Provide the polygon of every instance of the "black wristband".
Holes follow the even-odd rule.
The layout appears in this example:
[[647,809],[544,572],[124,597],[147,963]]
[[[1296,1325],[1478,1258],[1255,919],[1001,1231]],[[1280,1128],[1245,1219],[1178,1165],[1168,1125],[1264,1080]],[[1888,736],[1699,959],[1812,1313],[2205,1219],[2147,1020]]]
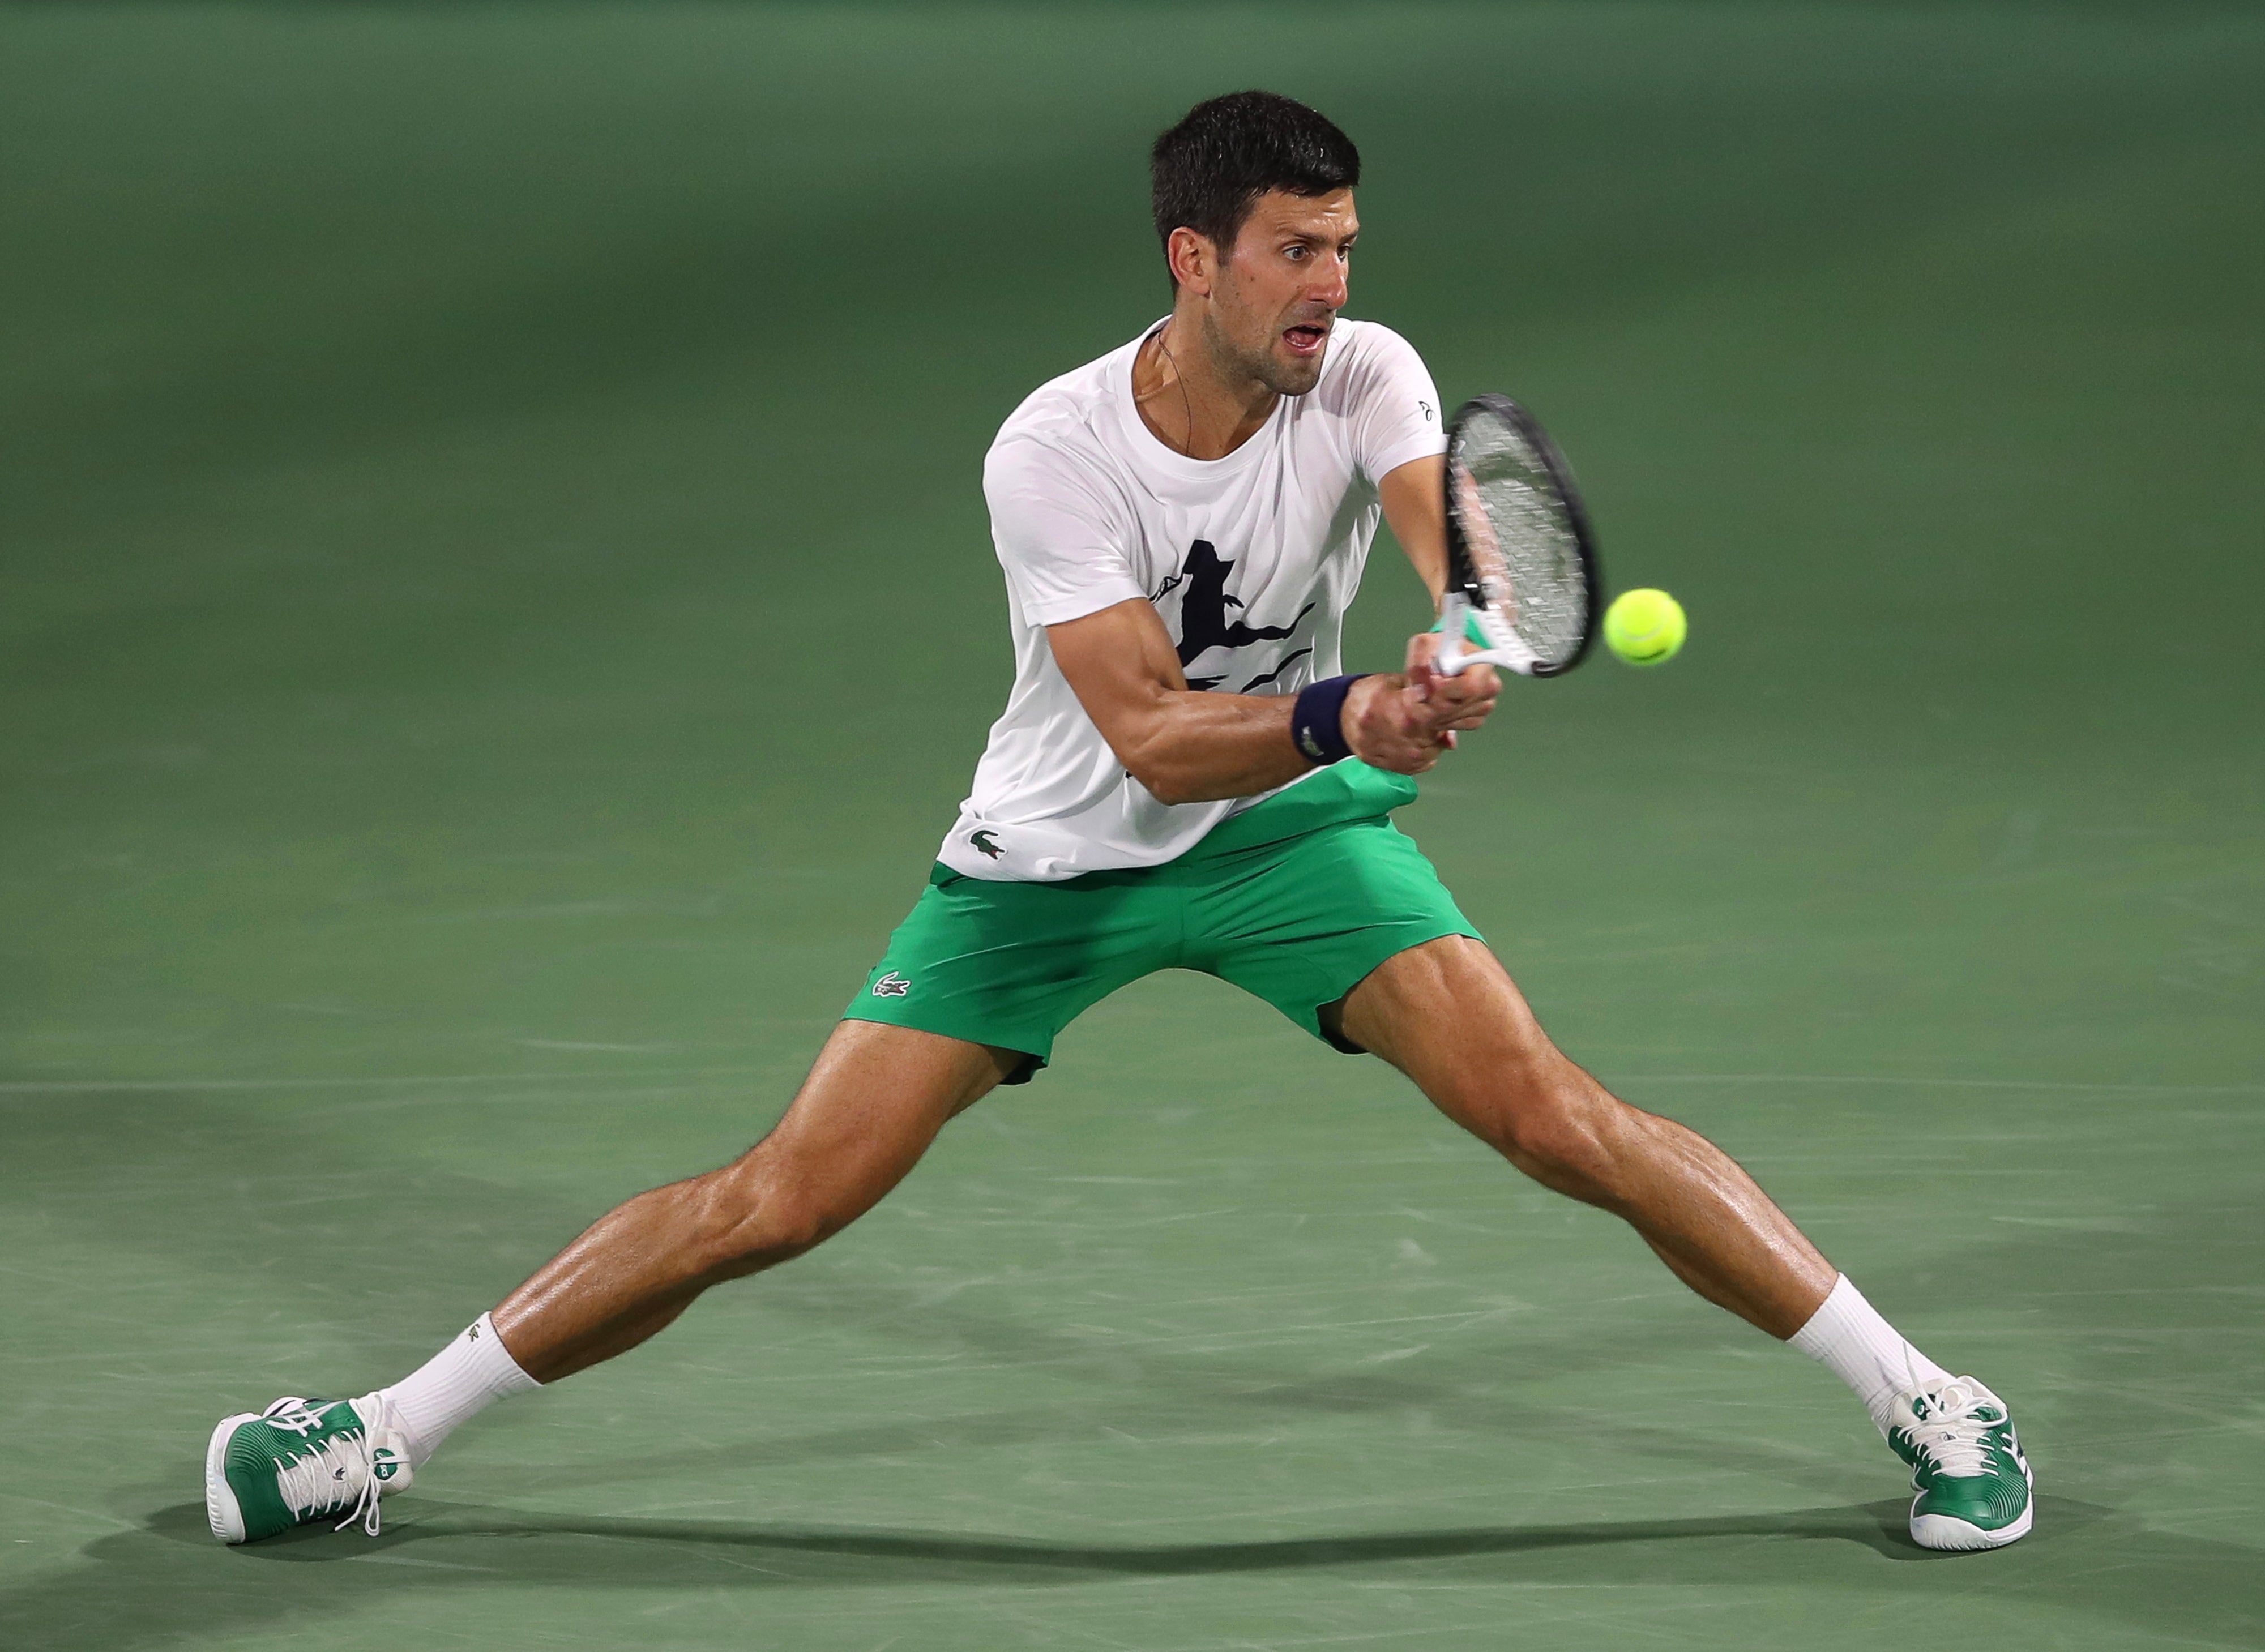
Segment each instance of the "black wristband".
[[1302,755],[1316,765],[1329,765],[1352,755],[1341,727],[1343,705],[1351,686],[1367,673],[1351,673],[1317,681],[1300,690],[1294,702],[1291,731],[1293,740]]

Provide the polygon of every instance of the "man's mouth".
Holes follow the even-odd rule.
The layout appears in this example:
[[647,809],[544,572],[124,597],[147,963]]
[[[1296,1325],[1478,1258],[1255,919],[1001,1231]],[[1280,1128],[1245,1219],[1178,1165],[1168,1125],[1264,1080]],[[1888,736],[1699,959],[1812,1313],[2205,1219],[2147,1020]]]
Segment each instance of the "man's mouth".
[[1320,353],[1325,345],[1329,329],[1327,323],[1307,323],[1293,325],[1285,330],[1282,336],[1291,353],[1296,357],[1309,358]]

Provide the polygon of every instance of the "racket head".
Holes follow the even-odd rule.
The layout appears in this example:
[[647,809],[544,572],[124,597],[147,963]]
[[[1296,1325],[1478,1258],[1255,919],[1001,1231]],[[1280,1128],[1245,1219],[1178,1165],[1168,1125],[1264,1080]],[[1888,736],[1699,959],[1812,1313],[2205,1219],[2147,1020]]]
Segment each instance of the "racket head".
[[1579,664],[1591,650],[1600,619],[1601,577],[1590,520],[1565,461],[1538,420],[1507,396],[1486,393],[1459,408],[1448,428],[1446,483],[1449,590],[1463,593],[1493,654],[1512,669],[1538,678],[1562,674]]

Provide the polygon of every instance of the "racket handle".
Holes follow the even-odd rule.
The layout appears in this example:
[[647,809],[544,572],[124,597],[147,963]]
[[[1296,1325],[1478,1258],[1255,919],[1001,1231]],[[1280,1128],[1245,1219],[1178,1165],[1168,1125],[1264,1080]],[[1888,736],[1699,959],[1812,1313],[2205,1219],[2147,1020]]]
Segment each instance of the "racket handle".
[[[1475,619],[1476,611],[1461,590],[1449,589],[1441,602],[1441,641],[1434,654],[1434,667],[1441,675],[1454,676],[1477,664],[1494,665],[1520,675],[1533,676],[1536,660],[1517,636],[1497,623],[1493,631]],[[1482,636],[1499,634],[1503,640],[1475,651],[1466,648],[1466,640],[1474,628]]]
[[1460,590],[1451,589],[1445,593],[1440,608],[1441,639],[1434,653],[1434,667],[1441,675],[1457,676],[1472,660],[1463,644],[1469,614],[1468,600]]

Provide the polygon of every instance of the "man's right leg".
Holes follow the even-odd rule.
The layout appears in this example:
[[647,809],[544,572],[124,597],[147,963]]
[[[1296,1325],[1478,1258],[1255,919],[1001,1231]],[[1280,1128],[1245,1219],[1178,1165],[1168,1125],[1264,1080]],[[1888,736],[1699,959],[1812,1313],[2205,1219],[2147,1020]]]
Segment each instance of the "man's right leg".
[[785,1116],[770,1133],[732,1164],[641,1194],[608,1213],[495,1308],[492,1317],[506,1351],[536,1383],[549,1383],[624,1352],[666,1326],[707,1288],[799,1256],[867,1212],[913,1168],[946,1122],[1012,1073],[1022,1055],[904,1027],[846,1020],[837,1027]]
[[772,1267],[812,1248],[870,1209],[912,1168],[946,1122],[1013,1073],[1022,1054],[908,1028],[846,1020],[837,1027],[785,1115],[770,1133],[731,1165],[641,1194],[609,1212],[432,1360],[398,1384],[353,1401],[279,1401],[264,1414],[229,1417],[215,1431],[207,1458],[207,1509],[215,1537],[239,1543],[341,1512],[375,1530],[377,1496],[401,1488],[454,1428],[498,1398],[569,1375],[627,1350],[665,1328],[708,1287]]

